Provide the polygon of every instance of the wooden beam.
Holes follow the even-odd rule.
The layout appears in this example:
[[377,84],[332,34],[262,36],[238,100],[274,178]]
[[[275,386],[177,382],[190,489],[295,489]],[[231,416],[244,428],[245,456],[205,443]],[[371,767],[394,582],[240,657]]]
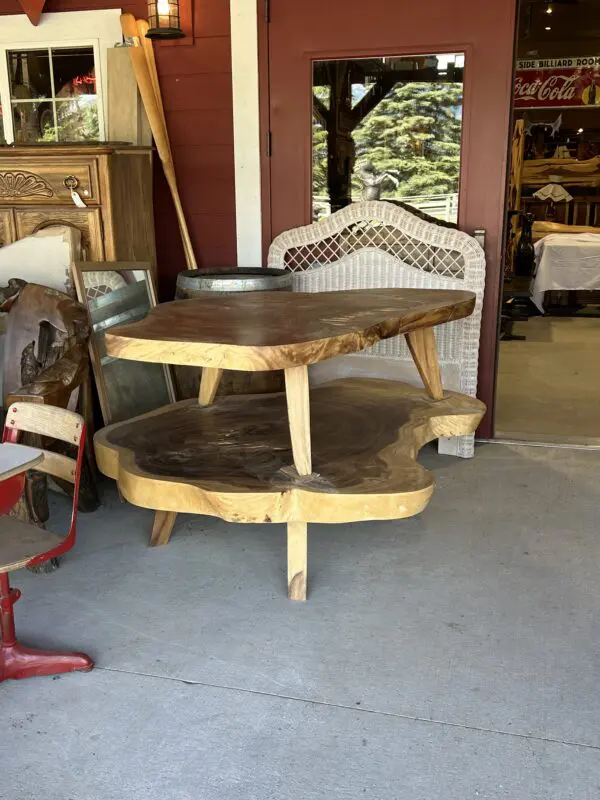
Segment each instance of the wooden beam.
[[205,367],[202,370],[198,402],[202,406],[208,406],[212,404],[216,395],[223,371],[222,369]]
[[312,471],[310,428],[310,419],[308,369],[306,366],[302,366],[285,369],[286,398],[294,464],[299,475],[310,475]]
[[436,400],[440,400],[444,397],[435,337],[434,329],[430,327],[417,329],[407,333],[406,338],[409,349],[425,386],[430,396]]
[[293,600],[300,601],[306,601],[307,581],[307,522],[290,522],[287,526],[287,550],[288,572],[288,597]]

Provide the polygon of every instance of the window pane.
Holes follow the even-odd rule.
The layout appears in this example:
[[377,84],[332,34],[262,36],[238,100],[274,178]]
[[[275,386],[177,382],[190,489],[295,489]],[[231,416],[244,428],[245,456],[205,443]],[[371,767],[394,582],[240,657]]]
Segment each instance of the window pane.
[[96,94],[96,85],[93,48],[88,46],[83,48],[52,48],[52,56],[55,97],[64,98]]
[[51,97],[51,88],[50,67],[48,49],[43,50],[11,51],[7,52],[11,98],[19,100],[44,97]]
[[99,130],[97,104],[95,95],[82,95],[69,100],[56,100],[56,110],[58,127],[57,134],[58,141],[65,142],[88,140],[97,140],[99,136]]
[[12,108],[14,124],[15,144],[29,144],[44,141],[52,142],[56,140],[52,104],[49,100],[48,102],[13,103]]
[[452,223],[457,222],[463,95],[463,53],[313,62],[313,218],[318,218],[358,200],[389,200],[415,208],[423,214]]

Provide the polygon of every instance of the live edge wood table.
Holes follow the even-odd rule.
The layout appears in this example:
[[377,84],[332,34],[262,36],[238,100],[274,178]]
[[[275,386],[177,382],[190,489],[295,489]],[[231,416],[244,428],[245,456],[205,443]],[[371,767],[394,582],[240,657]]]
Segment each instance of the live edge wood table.
[[[135,505],[157,510],[151,544],[167,544],[177,512],[214,515],[229,521],[288,523],[288,597],[304,601],[307,582],[307,523],[332,523],[405,518],[424,510],[435,486],[432,474],[414,461],[419,449],[431,439],[473,433],[486,409],[477,399],[442,389],[433,327],[472,314],[476,296],[464,291],[379,289],[320,293],[205,294],[194,299],[158,305],[143,321],[115,328],[105,336],[108,354],[126,359],[202,367],[199,399],[183,401],[103,429],[94,437],[98,464],[103,473],[116,480],[124,497]],[[311,389],[309,398],[308,365],[340,355],[357,352],[398,334],[404,334],[425,388],[387,380],[355,378],[339,380]],[[213,403],[223,369],[251,371],[284,369],[286,393],[220,397]]]

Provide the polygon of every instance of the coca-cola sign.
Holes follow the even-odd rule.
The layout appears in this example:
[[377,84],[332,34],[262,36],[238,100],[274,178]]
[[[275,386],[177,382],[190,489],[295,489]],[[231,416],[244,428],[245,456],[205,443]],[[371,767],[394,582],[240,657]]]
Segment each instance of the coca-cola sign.
[[538,108],[600,107],[600,56],[585,57],[521,60],[517,62],[514,92],[514,106],[519,109]]

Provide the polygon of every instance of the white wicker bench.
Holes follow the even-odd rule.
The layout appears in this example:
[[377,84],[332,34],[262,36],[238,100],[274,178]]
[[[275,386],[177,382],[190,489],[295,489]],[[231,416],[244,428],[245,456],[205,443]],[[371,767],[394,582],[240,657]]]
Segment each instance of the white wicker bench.
[[[476,395],[481,316],[485,277],[485,257],[482,248],[474,238],[463,232],[429,223],[390,203],[375,201],[353,204],[316,223],[284,232],[275,238],[269,249],[268,267],[294,271],[293,291],[318,292],[350,289],[387,288],[438,288],[470,290],[476,294],[476,307],[473,316],[435,328],[444,387],[473,396]],[[383,341],[362,353],[326,361],[311,368],[311,383],[318,384],[335,378],[356,375],[405,380],[416,385],[421,382],[403,337],[396,337]],[[440,440],[439,452],[471,458],[474,452],[474,435]]]

